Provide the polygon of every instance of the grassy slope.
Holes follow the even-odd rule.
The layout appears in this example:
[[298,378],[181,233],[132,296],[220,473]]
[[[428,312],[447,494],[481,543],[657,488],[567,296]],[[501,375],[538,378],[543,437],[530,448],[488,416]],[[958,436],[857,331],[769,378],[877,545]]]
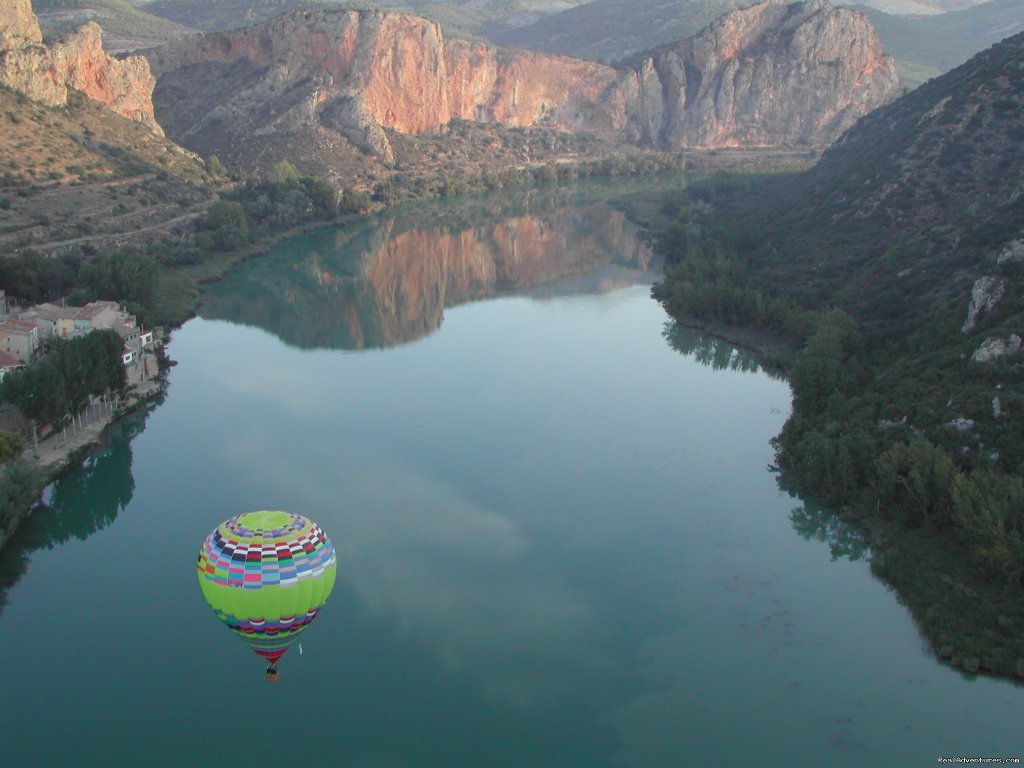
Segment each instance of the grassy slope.
[[0,209],[0,253],[28,247],[56,250],[62,242],[91,243],[99,247],[108,241],[123,241],[196,211],[210,195],[201,188],[206,177],[202,165],[186,152],[137,124],[114,114],[82,96],[73,94],[67,107],[52,108],[40,105],[8,90],[0,89],[0,182],[0,197],[7,201],[7,207]]

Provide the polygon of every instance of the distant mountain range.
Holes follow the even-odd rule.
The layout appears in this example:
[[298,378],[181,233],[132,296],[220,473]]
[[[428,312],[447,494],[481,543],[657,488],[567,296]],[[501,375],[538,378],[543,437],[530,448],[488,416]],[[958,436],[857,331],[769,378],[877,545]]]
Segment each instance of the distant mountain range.
[[[252,25],[295,9],[382,8],[414,13],[438,21],[449,35],[610,63],[625,59],[636,53],[691,36],[727,12],[753,4],[751,0],[450,0],[444,3],[425,0],[131,0],[33,0],[45,33],[52,37],[69,31],[92,19],[104,29],[106,50],[117,52],[149,48],[194,30],[217,31]],[[850,5],[864,11],[877,29],[885,49],[895,57],[900,78],[909,89],[948,70],[1001,39],[1024,30],[1024,3],[1019,0],[868,0]]]
[[584,4],[589,0],[450,0],[446,2],[431,0],[217,0],[154,0],[141,6],[147,12],[203,31],[215,31],[235,28],[264,21],[282,13],[300,9],[326,9],[351,8],[356,10],[378,8],[414,13],[442,23],[449,32],[463,35],[480,36],[488,30],[532,23],[541,18]]
[[923,17],[911,18],[891,15],[874,9],[862,8],[878,32],[888,53],[896,57],[898,70],[905,84],[913,86],[947,71],[963,63],[976,53],[1008,37],[1024,30],[1024,0],[992,0],[964,10]]
[[870,7],[888,13],[896,15],[934,15],[967,8],[984,3],[987,0],[854,0],[849,4],[864,7]]
[[492,34],[493,39],[500,44],[539,50],[607,62],[620,60],[638,52],[693,35],[724,14],[752,4],[749,0],[595,0],[589,3],[544,19],[532,25],[498,31]]
[[[533,25],[496,31],[491,38],[502,44],[609,62],[623,59],[635,53],[694,34],[722,14],[750,4],[750,0],[597,0],[547,18]],[[898,70],[905,85],[913,87],[962,63],[980,50],[1024,29],[1024,3],[1019,0],[992,0],[983,4],[968,2],[914,2],[914,13],[921,13],[926,5],[934,15],[910,17],[892,15],[881,10],[895,7],[884,0],[851,6],[866,13],[876,28],[886,51],[897,59]],[[970,9],[947,13],[941,11],[970,5]]]

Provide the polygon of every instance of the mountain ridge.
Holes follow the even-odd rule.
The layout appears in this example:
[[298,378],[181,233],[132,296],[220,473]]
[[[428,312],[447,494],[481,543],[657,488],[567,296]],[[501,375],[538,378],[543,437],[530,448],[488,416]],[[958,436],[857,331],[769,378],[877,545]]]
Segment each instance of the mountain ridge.
[[[202,153],[216,152],[240,136],[258,138],[300,129],[319,142],[338,135],[368,154],[389,161],[392,155],[387,130],[414,136],[442,130],[453,120],[587,132],[669,150],[687,146],[789,145],[818,147],[831,141],[860,114],[895,97],[899,81],[864,15],[815,0],[787,5],[781,0],[765,0],[695,39],[631,68],[614,69],[597,63],[446,38],[437,22],[388,11],[297,11],[246,29],[196,36],[147,53],[159,81],[154,95],[160,120],[180,143]],[[787,104],[797,105],[789,118],[782,114]]]
[[[677,39],[695,34],[723,14],[749,5],[751,0],[595,0],[590,3],[550,16],[533,25],[495,31],[491,36],[497,43],[605,62],[623,61],[645,50],[669,44]],[[901,79],[910,86],[915,86],[962,63],[988,46],[1024,28],[1024,6],[1015,0],[988,0],[947,8],[931,5],[927,15],[901,16],[883,2],[844,5],[865,14],[876,29],[884,47],[896,59]],[[619,23],[626,16],[630,24]]]

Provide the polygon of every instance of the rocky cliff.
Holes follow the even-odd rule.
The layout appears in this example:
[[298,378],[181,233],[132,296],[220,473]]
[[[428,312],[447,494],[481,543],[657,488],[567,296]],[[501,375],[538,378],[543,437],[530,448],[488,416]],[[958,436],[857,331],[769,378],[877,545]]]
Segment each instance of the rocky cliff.
[[726,17],[694,39],[641,60],[636,67],[617,68],[566,57],[445,39],[438,24],[422,18],[387,11],[297,11],[246,29],[191,37],[147,54],[159,81],[154,96],[160,121],[175,140],[200,151],[247,136],[302,130],[334,133],[381,159],[392,156],[385,130],[408,134],[434,133],[456,119],[522,127],[543,126],[566,131],[586,131],[668,149],[691,146],[778,145],[826,145],[860,115],[894,98],[899,87],[892,67],[863,15],[816,0],[789,6],[781,0],[770,0]]
[[897,97],[899,86],[892,59],[885,54],[873,28],[863,14],[818,0],[787,5],[777,0],[769,0],[725,15],[698,35],[644,58],[636,69],[637,107],[631,116],[631,137],[665,147],[713,147],[790,144],[828,144],[863,115]]
[[50,106],[67,104],[69,88],[79,91],[117,113],[145,125],[159,135],[164,135],[155,118],[151,96],[155,83],[146,60],[138,55],[116,60],[103,50],[101,29],[94,23],[88,23],[67,37],[51,45],[43,45],[37,20],[31,9],[30,0],[5,0],[5,6],[0,12],[0,84]]
[[42,36],[38,21],[32,9],[31,0],[6,0],[0,8],[0,50],[22,43],[42,44]]
[[595,63],[523,51],[500,50],[485,45],[445,39],[438,24],[423,18],[383,11],[310,12],[301,10],[244,30],[191,37],[148,54],[159,83],[154,96],[158,111],[171,136],[188,145],[230,126],[233,133],[288,129],[309,122],[340,133],[362,149],[385,158],[391,154],[383,128],[414,135],[439,130],[454,119],[493,122],[519,127],[541,124],[566,129],[622,129],[625,123],[620,76],[615,70]]

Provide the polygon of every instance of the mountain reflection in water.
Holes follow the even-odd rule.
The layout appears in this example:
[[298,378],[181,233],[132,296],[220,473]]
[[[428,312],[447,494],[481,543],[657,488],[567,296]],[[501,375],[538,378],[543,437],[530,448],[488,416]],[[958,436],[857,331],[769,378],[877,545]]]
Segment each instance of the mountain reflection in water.
[[[550,195],[524,193],[518,201],[502,201],[496,218],[495,207],[437,209],[368,219],[349,228],[318,232],[292,241],[268,256],[244,264],[208,291],[199,314],[204,318],[227,320],[266,329],[294,347],[356,350],[400,345],[425,336],[440,328],[446,308],[491,297],[555,284],[548,293],[594,293],[656,279],[661,269],[651,247],[640,238],[638,228],[601,199],[570,207],[550,199]],[[578,282],[559,282],[586,275]]]

